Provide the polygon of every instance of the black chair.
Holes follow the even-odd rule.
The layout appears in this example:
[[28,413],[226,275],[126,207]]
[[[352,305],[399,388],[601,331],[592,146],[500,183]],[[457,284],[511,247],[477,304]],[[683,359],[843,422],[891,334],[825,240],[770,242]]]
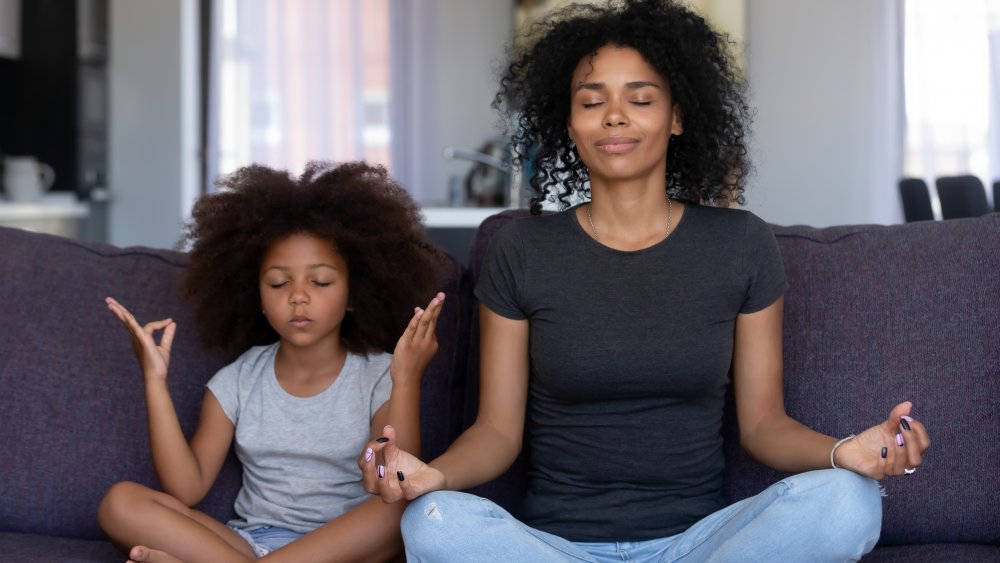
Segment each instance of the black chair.
[[934,220],[934,218],[928,186],[924,180],[919,178],[904,178],[899,181],[899,188],[902,201],[904,216],[906,222],[922,221],[927,220]]
[[1000,213],[1000,181],[995,181],[993,184],[993,196],[994,210]]
[[942,212],[942,217],[946,219],[981,216],[990,212],[990,208],[986,196],[985,188],[982,182],[977,176],[969,175],[938,177],[936,184]]

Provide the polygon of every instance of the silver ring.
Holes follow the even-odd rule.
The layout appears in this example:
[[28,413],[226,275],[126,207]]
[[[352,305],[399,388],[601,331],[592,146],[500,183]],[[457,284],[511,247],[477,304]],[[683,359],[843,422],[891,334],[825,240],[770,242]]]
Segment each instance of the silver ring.
[[904,474],[907,475],[911,475],[916,472],[916,468],[904,468]]

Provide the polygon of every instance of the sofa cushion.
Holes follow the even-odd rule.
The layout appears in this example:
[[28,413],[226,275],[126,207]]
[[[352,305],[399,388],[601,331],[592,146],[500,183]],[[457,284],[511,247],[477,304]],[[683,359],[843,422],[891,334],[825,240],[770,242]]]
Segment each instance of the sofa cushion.
[[[847,436],[882,420],[898,402],[913,401],[913,416],[927,424],[933,443],[916,475],[885,479],[884,523],[880,545],[960,542],[1000,544],[1000,477],[996,466],[1000,456],[1000,432],[996,431],[1000,383],[1000,213],[976,218],[887,226],[861,225],[819,229],[801,226],[774,227],[791,287],[786,295],[784,330],[784,397],[789,414],[813,428],[834,436]],[[727,492],[732,499],[744,498],[765,488],[780,475],[750,461],[737,445],[733,424],[727,442]]]
[[[0,459],[0,486],[3,490],[0,506],[0,530],[95,539],[105,538],[95,520],[97,505],[108,487],[116,481],[129,480],[156,486],[148,445],[142,376],[131,350],[129,335],[103,303],[106,296],[115,296],[143,322],[172,316],[177,323],[168,384],[185,433],[193,433],[206,380],[227,360],[217,354],[207,354],[200,348],[191,309],[179,301],[178,284],[187,259],[179,252],[141,248],[122,249],[0,227],[0,260],[4,273],[0,302],[5,309],[0,314],[0,369],[0,443],[5,454]],[[229,517],[239,480],[238,466],[232,460],[201,507],[215,517]]]

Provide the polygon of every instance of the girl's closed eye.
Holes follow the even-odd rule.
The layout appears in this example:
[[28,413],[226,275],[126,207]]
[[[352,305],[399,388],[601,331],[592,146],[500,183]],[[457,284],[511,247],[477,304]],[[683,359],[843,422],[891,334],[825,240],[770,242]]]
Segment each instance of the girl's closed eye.
[[333,282],[332,281],[328,281],[314,280],[313,282],[315,286],[322,287],[327,287],[333,284]]
[[279,282],[267,282],[266,285],[273,289],[279,289],[287,284],[287,281],[281,281]]

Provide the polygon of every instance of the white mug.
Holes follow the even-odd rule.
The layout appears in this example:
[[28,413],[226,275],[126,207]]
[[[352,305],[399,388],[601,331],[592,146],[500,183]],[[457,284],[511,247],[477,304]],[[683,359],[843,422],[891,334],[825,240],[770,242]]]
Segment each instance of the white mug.
[[30,156],[5,156],[4,161],[3,188],[7,198],[13,202],[35,202],[41,199],[52,186],[55,180],[55,174],[52,167]]

